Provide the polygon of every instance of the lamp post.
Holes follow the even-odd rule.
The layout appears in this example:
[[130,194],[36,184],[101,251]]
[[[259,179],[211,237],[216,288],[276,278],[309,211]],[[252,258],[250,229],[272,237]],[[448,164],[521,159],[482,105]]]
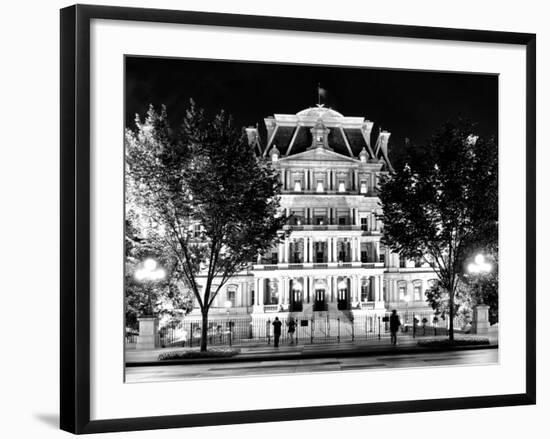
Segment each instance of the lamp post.
[[147,291],[148,299],[148,303],[147,308],[146,315],[152,316],[154,312],[152,304],[152,285],[155,281],[159,281],[165,278],[166,274],[164,269],[158,268],[158,264],[154,259],[148,258],[143,263],[141,268],[135,271],[134,276],[136,280],[144,285]]
[[405,322],[405,328],[409,329],[408,328],[406,325],[408,322],[408,306],[410,299],[410,297],[407,291],[406,290],[406,294],[404,296],[404,300],[406,305]]
[[224,306],[226,309],[228,319],[229,333],[229,346],[232,346],[232,323],[229,319],[229,313],[232,306],[232,302],[230,300],[226,300],[228,301],[225,301]]
[[166,274],[162,268],[158,268],[157,262],[153,259],[149,258],[144,261],[141,268],[137,269],[134,274],[134,278],[139,282],[143,284],[147,292],[147,308],[143,315],[139,319],[139,334],[136,349],[155,349],[158,345],[157,337],[158,333],[158,320],[154,315],[154,311],[152,301],[152,286],[155,281],[159,281],[165,278]]
[[473,260],[475,261],[467,266],[467,270],[471,276],[477,277],[478,282],[479,298],[480,302],[476,304],[473,310],[473,316],[472,329],[475,334],[483,334],[487,333],[489,326],[489,320],[488,316],[489,312],[489,306],[483,304],[481,278],[492,271],[492,263],[486,262],[484,254],[477,254]]
[[482,276],[487,274],[492,271],[492,264],[486,261],[484,255],[480,253],[475,256],[473,263],[468,264],[467,269],[470,275],[478,278],[478,284],[479,296],[482,304],[483,302],[481,280]]

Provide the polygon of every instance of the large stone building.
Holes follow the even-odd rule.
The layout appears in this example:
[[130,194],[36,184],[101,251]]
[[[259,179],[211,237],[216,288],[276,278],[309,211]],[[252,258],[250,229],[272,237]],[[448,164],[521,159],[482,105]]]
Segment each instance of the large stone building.
[[[232,278],[220,292],[209,313],[211,319],[224,318],[256,320],[282,318],[292,315],[299,320],[323,316],[325,321],[338,318],[339,324],[353,319],[368,322],[370,317],[383,315],[387,310],[396,309],[406,313],[431,311],[425,301],[425,293],[436,276],[428,265],[400,258],[381,243],[383,224],[377,219],[380,209],[377,187],[380,176],[392,170],[388,154],[389,132],[378,129],[377,140],[372,144],[373,122],[360,117],[347,117],[321,104],[294,114],[276,114],[265,119],[267,138],[262,142],[257,128],[247,128],[249,143],[260,154],[270,159],[279,172],[282,185],[281,206],[292,216],[289,236],[269,252],[258,257],[249,270]],[[199,318],[197,308],[186,319]]]

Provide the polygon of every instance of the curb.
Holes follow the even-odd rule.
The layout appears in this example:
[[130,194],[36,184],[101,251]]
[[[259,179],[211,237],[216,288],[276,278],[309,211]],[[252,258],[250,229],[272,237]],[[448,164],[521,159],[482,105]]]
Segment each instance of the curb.
[[275,352],[272,354],[238,354],[232,357],[165,360],[125,362],[126,367],[176,366],[183,365],[229,363],[251,362],[258,361],[271,361],[328,358],[390,355],[411,354],[431,353],[436,352],[449,352],[471,350],[494,349],[498,349],[498,344],[492,345],[480,345],[445,347],[424,347],[418,346],[377,349],[367,350],[347,350],[332,352],[303,352],[278,354]]

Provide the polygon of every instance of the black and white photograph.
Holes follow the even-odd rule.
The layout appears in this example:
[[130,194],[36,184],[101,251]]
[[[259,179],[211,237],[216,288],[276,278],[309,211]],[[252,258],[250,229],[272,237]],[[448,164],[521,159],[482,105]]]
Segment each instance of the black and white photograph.
[[492,73],[454,72],[125,55],[124,66],[124,168],[124,349],[126,383],[290,374],[318,374],[356,370],[496,364],[499,360],[499,153],[499,76]]

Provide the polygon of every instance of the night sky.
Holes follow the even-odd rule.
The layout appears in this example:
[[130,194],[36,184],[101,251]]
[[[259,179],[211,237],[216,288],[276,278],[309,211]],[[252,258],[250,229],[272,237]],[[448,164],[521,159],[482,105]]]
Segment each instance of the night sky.
[[[478,123],[478,134],[483,136],[498,135],[498,76],[485,74],[471,74],[302,65],[133,57],[126,57],[126,126],[133,128],[135,114],[144,115],[150,102],[157,107],[165,103],[172,125],[179,125],[190,97],[211,116],[223,108],[231,114],[239,126],[254,126],[257,122],[265,142],[264,118],[275,113],[294,114],[317,103],[317,83],[328,92],[324,104],[347,116],[362,116],[375,122],[373,133],[380,127],[391,132],[390,149],[400,150],[407,136],[414,144],[422,144],[445,121],[463,117]],[[372,142],[377,141],[373,134]]]

